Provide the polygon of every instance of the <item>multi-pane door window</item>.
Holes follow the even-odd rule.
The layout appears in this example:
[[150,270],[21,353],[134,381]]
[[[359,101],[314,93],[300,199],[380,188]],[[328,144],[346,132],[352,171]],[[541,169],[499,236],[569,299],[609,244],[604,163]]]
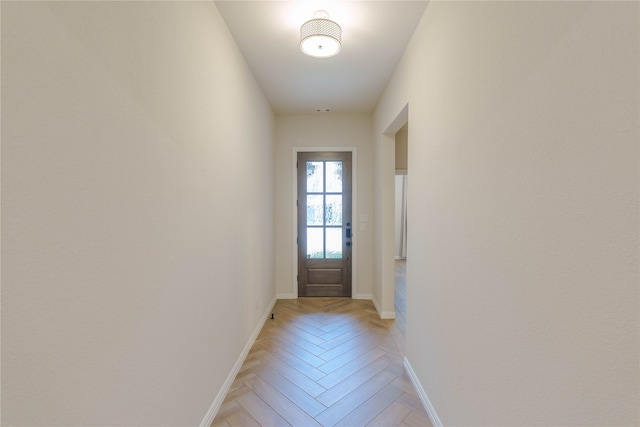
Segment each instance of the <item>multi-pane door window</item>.
[[343,255],[342,227],[343,223],[343,178],[342,161],[306,161],[307,189],[307,221],[306,225],[307,239],[307,251],[306,258],[311,259],[341,259]]

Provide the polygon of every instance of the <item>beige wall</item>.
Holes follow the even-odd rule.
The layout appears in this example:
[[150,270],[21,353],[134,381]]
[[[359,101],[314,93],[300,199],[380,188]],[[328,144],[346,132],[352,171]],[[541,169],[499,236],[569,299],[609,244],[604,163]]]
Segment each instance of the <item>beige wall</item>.
[[[279,297],[290,298],[297,294],[297,285],[294,279],[295,258],[294,229],[296,222],[294,215],[294,148],[306,149],[310,147],[318,148],[329,147],[356,147],[356,153],[354,158],[358,173],[354,178],[355,189],[354,196],[354,250],[356,257],[354,267],[356,273],[353,297],[358,298],[371,298],[372,262],[372,198],[373,178],[372,149],[372,117],[368,115],[348,115],[314,114],[312,115],[285,115],[276,117],[275,184],[276,189],[275,202],[275,232],[277,237],[275,245],[276,261],[276,284]],[[369,217],[364,222],[362,215]]]
[[[409,136],[409,257],[407,269],[407,357],[443,425],[639,425],[638,190],[639,90],[639,3],[628,2],[431,2],[375,112],[377,214],[385,212],[394,165],[389,136],[382,134],[408,102]],[[382,239],[376,247],[376,264],[392,246],[383,220],[375,227]],[[384,293],[384,266],[374,272],[374,295]]]
[[248,340],[275,296],[273,261],[273,114],[213,4],[205,2],[2,2],[2,425],[149,425],[158,426],[199,425],[213,402]]
[[408,124],[405,124],[395,135],[395,166],[396,174],[406,174],[408,165]]

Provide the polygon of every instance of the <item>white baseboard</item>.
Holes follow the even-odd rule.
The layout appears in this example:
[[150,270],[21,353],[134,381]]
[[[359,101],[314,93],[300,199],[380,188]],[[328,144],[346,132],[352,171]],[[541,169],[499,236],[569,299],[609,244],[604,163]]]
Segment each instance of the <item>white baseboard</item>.
[[[277,299],[296,299],[299,297],[291,293],[278,293],[276,296]],[[354,296],[352,296],[352,299],[365,300],[371,300],[372,298],[372,294],[358,294]]]
[[382,311],[380,305],[376,299],[372,296],[371,299],[376,309],[381,319],[395,319],[396,315],[395,310],[393,311]]
[[275,295],[277,299],[297,299],[297,296],[292,293],[279,293]]
[[381,314],[381,308],[377,300],[372,296],[371,300],[375,308],[379,315]]
[[443,425],[436,413],[434,408],[429,400],[425,391],[412,368],[410,363],[406,357],[404,359],[404,365],[407,372],[413,384],[428,415],[434,427],[443,427]]
[[275,296],[265,311],[260,322],[259,322],[240,355],[236,361],[231,371],[225,381],[221,389],[210,407],[200,425],[200,427],[209,427],[212,423],[230,388],[236,376],[243,364],[250,350],[253,345],[266,321],[270,316],[279,296]]

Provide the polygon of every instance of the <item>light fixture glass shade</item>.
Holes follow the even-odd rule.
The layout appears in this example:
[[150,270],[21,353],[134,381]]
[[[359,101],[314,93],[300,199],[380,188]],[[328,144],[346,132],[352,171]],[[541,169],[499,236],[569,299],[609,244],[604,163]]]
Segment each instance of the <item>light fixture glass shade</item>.
[[[300,46],[303,53],[310,56],[320,58],[325,58],[333,56],[340,52],[341,48],[341,27],[335,22],[325,17],[311,19],[304,23],[300,30]],[[326,12],[322,13],[327,17]]]

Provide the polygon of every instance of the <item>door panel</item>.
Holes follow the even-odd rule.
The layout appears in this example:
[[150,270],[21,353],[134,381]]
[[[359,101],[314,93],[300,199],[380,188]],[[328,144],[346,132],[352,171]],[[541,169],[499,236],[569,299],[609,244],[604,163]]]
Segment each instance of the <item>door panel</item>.
[[351,152],[299,152],[298,158],[298,296],[351,296],[351,216],[352,206],[351,181]]

